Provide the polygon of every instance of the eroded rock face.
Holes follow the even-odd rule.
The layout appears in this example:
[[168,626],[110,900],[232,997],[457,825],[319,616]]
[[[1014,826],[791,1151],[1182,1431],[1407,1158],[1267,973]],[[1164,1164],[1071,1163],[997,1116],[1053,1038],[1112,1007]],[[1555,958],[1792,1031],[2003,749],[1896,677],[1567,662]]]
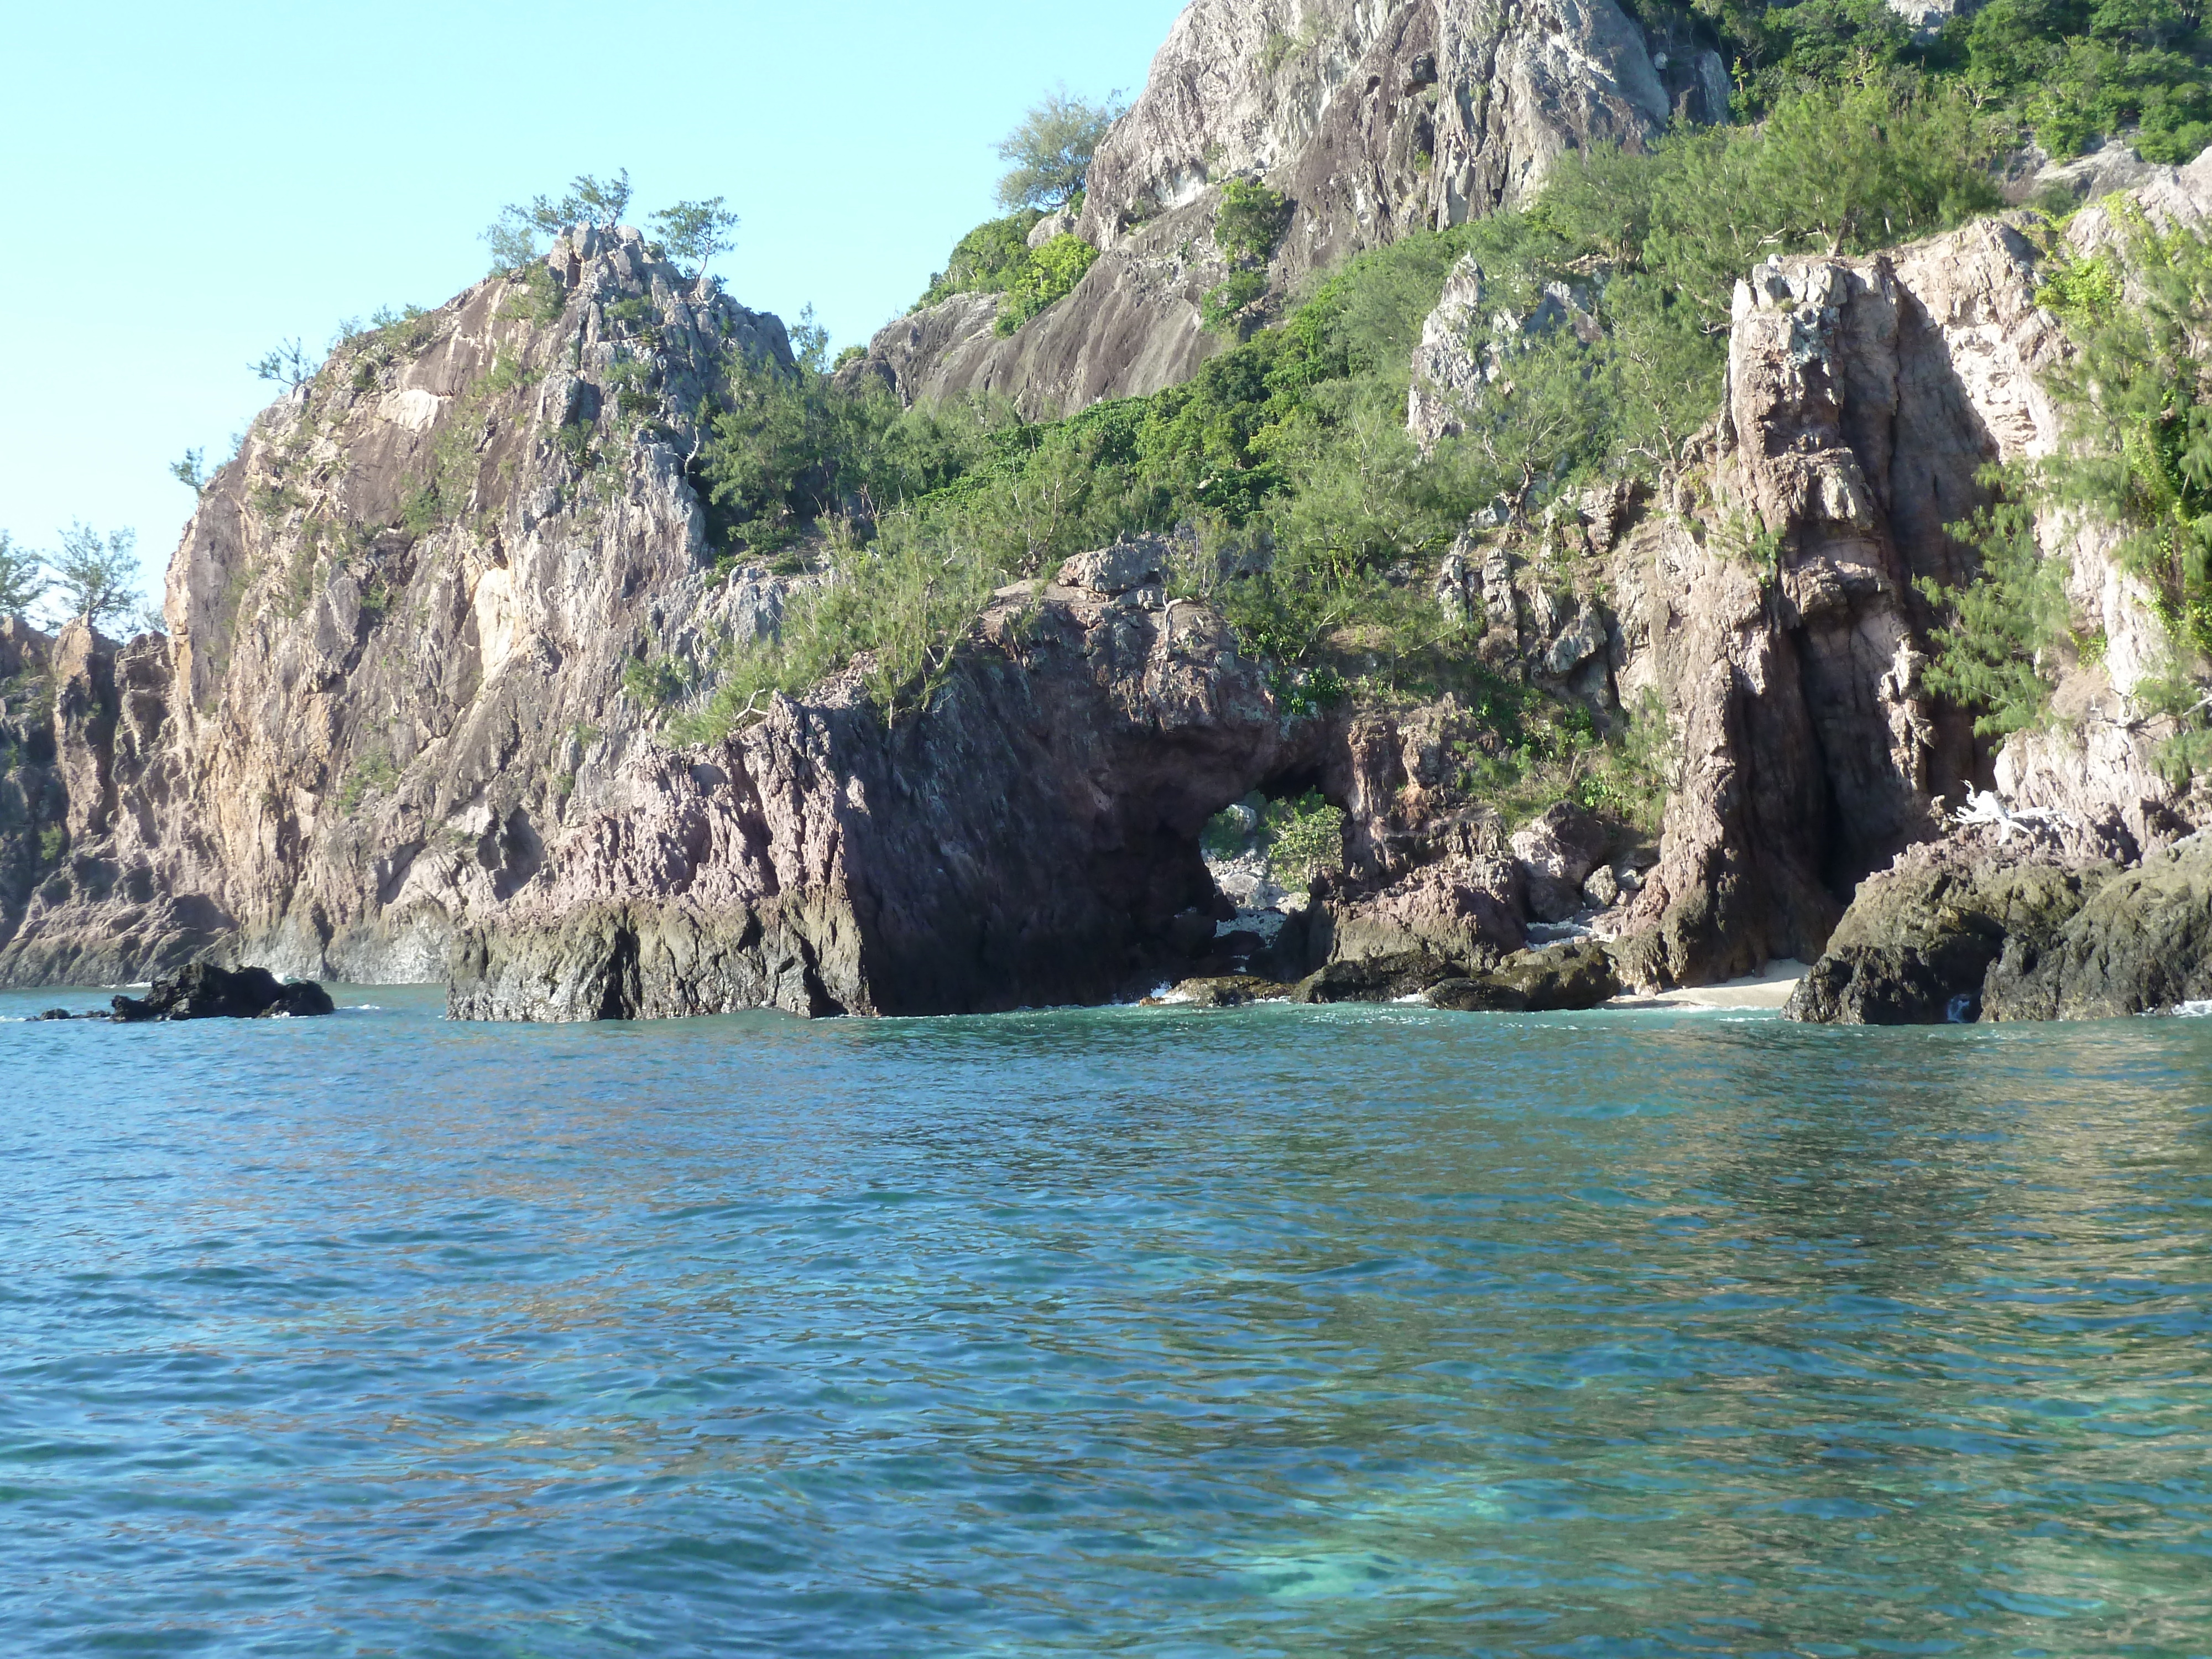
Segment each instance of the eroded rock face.
[[1534,6],[1503,9],[1475,0],[1410,0],[1379,6],[1328,0],[1293,7],[1272,0],[1196,0],[1178,20],[1156,58],[1145,91],[1102,146],[1092,168],[1081,229],[1109,250],[1131,225],[1199,199],[1223,175],[1264,176],[1300,204],[1288,239],[1299,272],[1416,227],[1439,228],[1528,198],[1563,152],[1599,142],[1639,142],[1662,130],[1681,98],[1692,119],[1711,119],[1694,50],[1662,74],[1644,31],[1610,1],[1540,0]]
[[[1998,784],[2016,805],[2054,808],[2111,827],[2122,844],[2149,848],[2187,827],[2172,786],[2151,761],[2155,733],[2094,718],[2014,738],[1997,754],[1920,686],[1933,618],[1913,584],[1967,580],[1971,556],[1945,530],[1984,502],[1981,466],[2051,453],[2061,429],[2041,379],[2068,349],[2059,324],[2033,305],[2038,253],[2008,222],[1986,221],[1873,260],[1772,262],[1739,291],[1724,414],[1709,471],[1723,507],[1638,531],[1623,558],[1643,567],[1622,583],[1644,606],[1623,625],[1650,645],[1650,660],[1623,672],[1662,688],[1685,747],[1661,864],[1631,915],[1645,941],[1626,960],[1643,984],[1723,979],[1777,957],[1814,957],[1856,883],[1912,842],[1935,835],[1968,783]],[[2148,660],[2149,598],[2118,570],[2108,538],[2057,523],[2045,527],[2051,553],[2070,559],[2081,626],[2128,642],[2101,667],[2061,685],[2060,711],[2079,714],[2132,679]]]
[[[974,646],[928,713],[888,726],[848,678],[800,700],[778,699],[764,719],[715,748],[687,755],[642,754],[624,771],[605,810],[580,829],[542,889],[456,948],[451,1005],[457,1017],[517,1018],[653,1018],[769,1005],[806,1013],[945,1013],[1106,1000],[1150,987],[1211,941],[1220,901],[1197,847],[1206,818],[1274,775],[1317,763],[1327,728],[1283,719],[1259,667],[1241,656],[1216,612],[1126,587],[1119,597],[1057,585],[1008,590],[981,621]],[[1077,568],[1118,586],[1127,550]]]
[[840,371],[842,384],[878,380],[908,404],[970,394],[1004,396],[1032,420],[1070,413],[1106,398],[1147,394],[1188,380],[1220,343],[1202,327],[1199,305],[1224,274],[1212,244],[1212,204],[1210,199],[1156,218],[1101,254],[1074,291],[1007,337],[996,332],[999,295],[960,295],[892,322],[874,337],[865,356]]
[[1527,884],[1529,908],[1539,919],[1552,922],[1566,921],[1581,908],[1581,888],[1609,848],[1610,830],[1588,810],[1573,802],[1558,802],[1512,836],[1510,843]]

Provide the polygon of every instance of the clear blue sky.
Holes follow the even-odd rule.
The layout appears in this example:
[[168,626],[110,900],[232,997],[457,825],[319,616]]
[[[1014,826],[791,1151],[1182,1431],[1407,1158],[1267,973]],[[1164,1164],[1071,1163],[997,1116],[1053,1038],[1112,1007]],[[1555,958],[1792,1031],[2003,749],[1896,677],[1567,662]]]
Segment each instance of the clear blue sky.
[[166,465],[191,447],[222,456],[271,392],[246,366],[281,341],[299,336],[319,356],[340,319],[388,304],[441,302],[484,272],[480,233],[504,202],[559,191],[577,172],[631,171],[634,218],[672,199],[722,195],[744,218],[738,250],[717,264],[733,297],[792,319],[811,301],[839,345],[858,342],[912,302],[959,234],[991,214],[996,141],[1055,82],[1091,96],[1139,87],[1182,0],[1114,0],[1102,7],[995,0],[572,3],[572,0],[383,0],[380,4],[24,5],[7,24],[4,158],[14,201],[0,270],[0,527],[42,549],[70,519],[135,530],[152,592],[192,505]]

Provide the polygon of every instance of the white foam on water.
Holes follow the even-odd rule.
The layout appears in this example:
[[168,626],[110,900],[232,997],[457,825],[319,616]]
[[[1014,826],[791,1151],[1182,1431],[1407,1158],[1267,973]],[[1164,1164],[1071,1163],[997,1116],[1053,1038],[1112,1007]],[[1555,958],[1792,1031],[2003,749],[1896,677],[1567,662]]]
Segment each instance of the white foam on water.
[[2212,1000],[2195,1000],[2177,1004],[2170,1012],[2172,1018],[2203,1018],[2212,1017]]

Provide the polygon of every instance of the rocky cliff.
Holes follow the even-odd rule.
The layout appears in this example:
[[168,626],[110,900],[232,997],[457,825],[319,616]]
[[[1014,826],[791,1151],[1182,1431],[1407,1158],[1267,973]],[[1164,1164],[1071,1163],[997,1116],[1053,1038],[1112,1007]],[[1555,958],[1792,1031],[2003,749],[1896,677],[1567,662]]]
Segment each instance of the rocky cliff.
[[208,489],[170,568],[165,599],[170,633],[118,648],[75,626],[52,646],[15,635],[9,660],[37,666],[35,696],[51,698],[51,732],[26,748],[46,766],[10,850],[44,859],[38,882],[5,911],[0,981],[118,981],[216,949],[288,971],[377,981],[441,977],[452,927],[508,902],[538,873],[547,845],[595,803],[648,731],[642,712],[618,694],[625,663],[773,623],[777,585],[761,572],[711,582],[702,506],[684,473],[693,439],[683,413],[735,355],[789,362],[782,325],[692,285],[647,257],[637,233],[580,231],[529,277],[487,281],[441,308],[348,340],[316,375],[267,410]]
[[[2100,653],[2062,653],[2056,720],[1991,746],[1923,683],[1936,622],[1915,581],[1966,575],[1972,558],[1946,531],[1985,500],[1984,464],[2047,453],[2061,439],[2046,381],[2070,348],[2035,295],[2050,255],[2039,220],[1995,218],[1875,258],[1770,259],[1737,292],[1722,409],[1674,468],[1559,497],[1536,516],[1501,501],[1421,580],[1471,632],[1491,684],[1524,686],[1616,732],[1632,720],[1666,736],[1663,834],[1562,801],[1516,830],[1486,794],[1481,762],[1509,740],[1480,700],[1367,696],[1320,708],[1243,651],[1212,602],[1174,596],[1189,547],[1128,541],[998,593],[969,629],[930,708],[887,723],[852,672],[752,709],[711,745],[677,744],[639,683],[693,680],[729,643],[773,633],[793,583],[822,580],[715,557],[699,477],[697,410],[742,366],[790,364],[783,327],[658,262],[635,233],[578,228],[534,267],[342,343],[320,373],[274,404],[209,489],[169,571],[167,638],[0,629],[0,981],[118,981],[206,957],[368,981],[448,979],[463,1017],[580,1018],[773,1006],[807,1013],[940,1012],[1119,997],[1187,974],[1314,975],[1313,996],[1437,994],[1481,1006],[1502,982],[1667,988],[1822,957],[1796,1012],[1825,1019],[2097,1012],[2200,995],[2202,872],[2191,836],[2212,811],[2155,764],[2163,727],[2130,708],[2158,660],[2160,622],[2105,532],[2052,517],[2039,531]],[[1202,826],[1232,802],[1310,791],[1342,811],[1341,856],[1293,913],[1231,897],[1200,851]],[[1468,271],[1448,289],[1417,362],[1431,419],[1490,397]],[[2177,224],[2212,210],[2212,159],[2140,185],[2129,210]],[[1554,973],[1514,953],[1569,936],[1607,945]],[[2110,203],[2075,217],[2069,246],[2103,246],[2120,215]],[[1986,829],[1957,830],[1970,786],[1996,804]]]
[[1145,89],[1097,152],[1077,232],[1102,252],[1075,291],[1007,338],[995,335],[993,298],[963,295],[890,324],[873,341],[864,367],[912,401],[973,391],[1011,394],[1028,413],[1071,412],[1103,398],[1146,393],[1185,380],[1218,343],[1200,327],[1200,300],[1227,274],[1212,234],[1224,179],[1261,179],[1289,198],[1294,211],[1267,273],[1274,293],[1290,293],[1310,274],[1418,228],[1443,228],[1528,198],[1561,153],[1599,143],[1642,143],[1678,114],[1698,120],[1725,119],[1729,88],[1719,57],[1684,33],[1653,36],[1611,0],[1547,0],[1511,7],[1479,0],[1405,0],[1381,5],[1343,0],[1193,0],[1157,56]]

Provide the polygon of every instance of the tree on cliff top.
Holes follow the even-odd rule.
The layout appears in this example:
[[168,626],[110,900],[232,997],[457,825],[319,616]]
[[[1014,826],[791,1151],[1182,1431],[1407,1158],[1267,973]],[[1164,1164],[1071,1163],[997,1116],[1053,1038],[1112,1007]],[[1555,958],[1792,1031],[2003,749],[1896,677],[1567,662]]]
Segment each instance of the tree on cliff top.
[[527,204],[510,204],[501,209],[498,219],[483,233],[483,240],[491,247],[495,270],[510,270],[531,263],[541,254],[540,237],[552,237],[577,222],[590,222],[607,230],[616,227],[626,210],[633,192],[625,167],[605,181],[588,173],[572,179],[569,192],[556,201],[541,193]]
[[652,216],[651,220],[666,252],[696,279],[702,276],[712,258],[735,247],[734,234],[740,222],[738,216],[726,208],[725,198],[719,197],[696,201],[683,201]]
[[36,555],[16,546],[9,532],[0,530],[0,616],[18,615],[28,610],[45,592],[49,584],[42,572],[41,562]]
[[1029,111],[1015,131],[996,146],[1000,158],[1013,164],[997,186],[998,201],[1007,209],[1037,208],[1049,211],[1061,210],[1085,186],[1088,170],[1097,147],[1125,108],[1117,92],[1097,105],[1069,94],[1064,86],[1053,90]]
[[135,532],[125,528],[104,535],[81,523],[75,523],[61,535],[61,550],[50,565],[53,585],[59,589],[70,617],[82,619],[94,627],[131,612],[135,604]]

